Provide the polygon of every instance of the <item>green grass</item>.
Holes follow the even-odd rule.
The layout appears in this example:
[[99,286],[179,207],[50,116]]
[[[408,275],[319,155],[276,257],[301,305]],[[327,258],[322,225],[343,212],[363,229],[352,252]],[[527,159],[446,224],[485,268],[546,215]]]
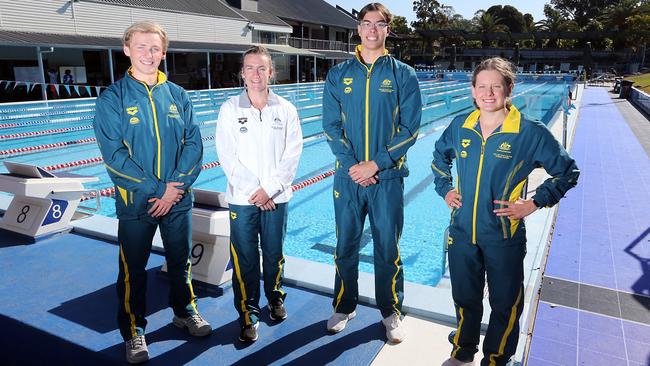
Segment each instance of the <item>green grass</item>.
[[624,78],[627,80],[629,80],[634,82],[634,86],[642,90],[647,93],[650,93],[650,73],[640,75],[631,77]]

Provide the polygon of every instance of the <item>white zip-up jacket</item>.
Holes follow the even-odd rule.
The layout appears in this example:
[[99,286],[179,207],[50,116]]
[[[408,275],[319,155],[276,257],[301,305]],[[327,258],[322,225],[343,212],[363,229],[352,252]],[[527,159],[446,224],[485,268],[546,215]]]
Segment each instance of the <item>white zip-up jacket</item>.
[[292,195],[291,185],[296,173],[303,145],[303,138],[298,114],[294,105],[269,90],[267,106],[260,111],[251,105],[250,100],[245,90],[241,95],[232,97],[221,105],[216,130],[216,145],[218,157],[228,181],[226,193],[226,201],[231,204],[240,205],[250,205],[248,199],[260,186],[277,203],[288,202]]

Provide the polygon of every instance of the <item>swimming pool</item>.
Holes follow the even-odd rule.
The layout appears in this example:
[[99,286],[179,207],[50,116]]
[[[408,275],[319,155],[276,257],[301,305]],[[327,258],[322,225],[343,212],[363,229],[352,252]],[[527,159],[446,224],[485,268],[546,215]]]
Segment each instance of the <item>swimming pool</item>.
[[[468,83],[455,81],[420,81],[423,98],[423,117],[420,138],[408,153],[408,162],[411,174],[405,181],[405,223],[400,247],[407,281],[435,286],[444,274],[443,262],[442,236],[448,221],[449,212],[443,201],[433,191],[433,179],[429,167],[434,143],[454,116],[472,110]],[[101,162],[91,125],[94,112],[94,98],[50,103],[47,108],[42,102],[0,105],[0,160],[24,162],[50,168],[54,172],[66,170],[77,174],[101,177],[98,183],[89,184],[87,188],[106,189],[112,185]],[[319,262],[331,264],[335,243],[333,206],[331,198],[332,178],[326,178],[296,192],[291,202],[285,250],[285,254]],[[305,139],[304,151],[295,182],[301,182],[332,169],[334,159],[323,136],[320,117],[323,83],[274,86],[274,91],[290,100],[298,107]],[[217,160],[214,142],[215,126],[219,105],[229,97],[241,93],[241,88],[195,91],[190,92],[204,139],[204,163],[209,165],[200,175],[195,186],[199,188],[221,191],[225,189],[226,181],[221,169],[214,164]],[[564,83],[542,82],[523,82],[515,87],[513,102],[529,118],[548,121],[559,105],[560,96],[567,87]],[[372,272],[372,244],[368,225],[362,238],[360,271]],[[102,196],[100,214],[114,217],[114,199]]]

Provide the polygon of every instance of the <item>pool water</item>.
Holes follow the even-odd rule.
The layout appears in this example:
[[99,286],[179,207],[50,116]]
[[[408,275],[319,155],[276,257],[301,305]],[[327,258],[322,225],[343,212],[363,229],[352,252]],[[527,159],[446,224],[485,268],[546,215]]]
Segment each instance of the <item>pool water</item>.
[[[423,114],[420,138],[407,154],[410,176],[405,179],[405,222],[400,247],[406,281],[435,286],[444,273],[443,233],[449,221],[449,211],[442,199],[435,194],[430,166],[434,143],[454,116],[471,111],[473,107],[468,83],[455,81],[424,81],[420,83],[423,96]],[[65,169],[53,169],[53,173],[63,171],[100,177],[99,182],[87,184],[87,188],[102,189],[113,186],[102,163],[87,164],[80,161],[101,156],[95,142],[84,142],[95,137],[91,127],[94,111],[94,98],[61,102],[51,102],[47,108],[42,102],[0,105],[0,159],[28,163],[45,167],[70,162],[75,166]],[[336,243],[332,194],[332,180],[331,176],[295,192],[289,207],[288,231],[285,243],[285,254],[328,264],[333,263],[333,254]],[[332,169],[334,158],[322,134],[321,118],[323,83],[274,86],[274,91],[294,103],[298,108],[305,140],[304,150],[295,181],[300,182]],[[548,122],[559,106],[566,84],[549,82],[525,82],[516,85],[512,102],[529,118]],[[228,97],[242,93],[240,88],[190,92],[204,139],[204,164],[217,161],[214,138],[218,108]],[[203,170],[195,184],[196,188],[225,191],[226,181],[220,167]],[[372,273],[372,241],[367,223],[361,242],[360,270]],[[114,198],[102,197],[100,214],[115,217]],[[66,143],[65,147],[51,148],[42,145]],[[15,153],[10,149],[23,149]]]

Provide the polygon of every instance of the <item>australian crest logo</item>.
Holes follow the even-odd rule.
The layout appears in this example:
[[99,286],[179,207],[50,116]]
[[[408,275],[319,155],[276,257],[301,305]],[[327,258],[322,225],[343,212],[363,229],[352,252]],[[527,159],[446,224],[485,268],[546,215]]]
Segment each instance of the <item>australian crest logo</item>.
[[178,109],[176,105],[175,104],[171,104],[169,107],[168,117],[171,118],[179,118],[180,116],[179,112],[178,114]]
[[351,87],[347,87],[344,89],[344,93],[347,94],[351,93],[352,92],[352,88]]
[[129,119],[129,123],[132,125],[135,125],[139,123],[140,121],[138,117],[132,117]]
[[388,93],[393,92],[392,84],[392,80],[388,79],[384,79],[379,89],[382,92],[386,92]]
[[510,159],[512,158],[512,154],[511,150],[512,146],[507,142],[502,142],[499,146],[496,152],[494,152],[494,156],[497,158],[502,159]]

